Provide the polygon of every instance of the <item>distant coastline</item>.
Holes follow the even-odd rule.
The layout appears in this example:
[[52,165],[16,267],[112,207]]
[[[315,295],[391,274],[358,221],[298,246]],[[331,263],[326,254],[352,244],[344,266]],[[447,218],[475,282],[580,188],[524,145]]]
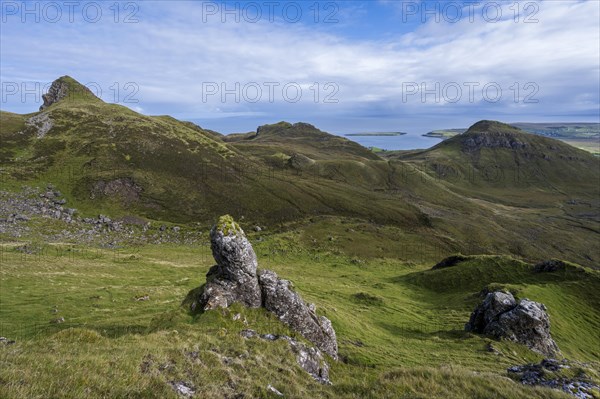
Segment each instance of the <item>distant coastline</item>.
[[437,138],[446,139],[455,136],[455,135],[464,133],[467,129],[465,128],[463,129],[451,129],[435,130],[422,135],[424,137]]

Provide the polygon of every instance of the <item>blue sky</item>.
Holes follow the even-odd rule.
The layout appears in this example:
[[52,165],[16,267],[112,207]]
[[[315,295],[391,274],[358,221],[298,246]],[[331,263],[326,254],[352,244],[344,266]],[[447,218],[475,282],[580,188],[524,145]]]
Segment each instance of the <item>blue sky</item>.
[[148,115],[168,114],[180,119],[193,120],[204,127],[227,133],[253,130],[259,125],[281,120],[310,122],[325,130],[337,133],[399,130],[420,133],[437,128],[467,126],[480,119],[496,119],[509,122],[539,122],[600,121],[600,1],[582,1],[361,1],[322,2],[262,1],[208,2],[197,1],[65,2],[1,1],[0,46],[1,109],[24,114],[38,109],[44,85],[67,73],[100,94],[105,101],[116,102]]

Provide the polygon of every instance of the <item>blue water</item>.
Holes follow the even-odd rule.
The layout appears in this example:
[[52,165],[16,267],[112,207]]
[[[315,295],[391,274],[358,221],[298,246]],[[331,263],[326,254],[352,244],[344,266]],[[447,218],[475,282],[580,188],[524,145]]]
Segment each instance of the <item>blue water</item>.
[[401,150],[424,149],[430,148],[443,140],[435,138],[424,137],[417,133],[407,133],[409,134],[398,136],[345,136],[341,134],[339,135],[356,142],[366,147],[376,147],[388,150]]

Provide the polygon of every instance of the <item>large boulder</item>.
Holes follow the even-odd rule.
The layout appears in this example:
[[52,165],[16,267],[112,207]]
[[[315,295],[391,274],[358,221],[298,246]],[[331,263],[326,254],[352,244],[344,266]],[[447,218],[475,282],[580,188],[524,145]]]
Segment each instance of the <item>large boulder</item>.
[[223,216],[211,230],[210,234],[212,252],[217,264],[210,269],[206,276],[207,282],[197,304],[193,303],[194,308],[198,303],[203,310],[229,307],[232,303],[237,302],[249,307],[260,307],[262,303],[261,290],[259,286],[257,274],[257,259],[252,247],[240,226],[229,216]]
[[337,342],[335,332],[329,320],[322,316],[318,316],[315,311],[314,306],[307,305],[299,295],[290,288],[290,282],[279,278],[275,272],[264,270],[259,273],[259,282],[262,290],[264,307],[268,310],[276,315],[283,322],[312,342],[320,349],[331,356],[337,359]]
[[465,326],[466,331],[470,331],[478,333],[483,333],[487,325],[498,316],[508,310],[513,309],[516,305],[516,301],[512,294],[503,292],[492,292],[487,295],[482,304],[475,309],[471,315],[469,322]]
[[505,339],[523,344],[532,350],[547,356],[554,356],[560,351],[550,334],[550,321],[544,305],[527,299],[523,299],[517,303],[512,294],[503,292],[491,292],[486,297],[482,304],[477,307],[472,314],[470,320],[465,327],[466,331],[489,335],[499,339]]
[[281,279],[272,271],[262,270],[257,274],[257,257],[250,243],[239,225],[229,215],[221,217],[210,233],[212,253],[217,263],[207,273],[205,285],[190,292],[183,304],[195,312],[228,307],[235,302],[250,307],[263,307],[276,315],[283,322],[313,343],[322,351],[337,359],[337,342],[335,332],[330,321],[325,317],[316,315],[315,306],[306,304],[298,294],[292,290],[289,281]]

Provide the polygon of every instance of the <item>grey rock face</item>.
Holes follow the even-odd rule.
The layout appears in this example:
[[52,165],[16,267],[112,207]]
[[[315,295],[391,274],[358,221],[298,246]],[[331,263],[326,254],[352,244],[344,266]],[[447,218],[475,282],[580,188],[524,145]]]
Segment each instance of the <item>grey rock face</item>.
[[489,335],[499,338],[521,343],[527,346],[532,350],[545,355],[552,356],[560,351],[550,334],[550,322],[544,305],[539,303],[524,299],[517,303],[511,293],[493,292],[488,294],[482,304],[477,307],[472,314],[470,320],[465,326],[465,330]]
[[487,134],[469,138],[464,141],[464,146],[466,149],[493,148],[524,149],[529,145],[509,135],[501,134]]
[[465,327],[466,331],[483,332],[488,324],[499,315],[515,307],[517,303],[512,295],[513,294],[501,292],[492,292],[487,295],[482,304],[475,309],[471,316],[469,323],[467,323]]
[[127,177],[123,177],[108,181],[100,180],[96,182],[90,192],[90,198],[94,199],[97,198],[108,197],[112,199],[119,199],[125,204],[130,204],[139,201],[142,193],[145,190],[131,178]]
[[47,93],[42,95],[43,103],[39,109],[41,111],[47,108],[53,104],[60,101],[68,96],[74,96],[77,94],[81,94],[90,96],[95,97],[93,93],[87,87],[80,85],[72,86],[74,90],[80,93],[75,93],[71,92],[68,84],[63,78],[59,78],[52,83]]
[[206,285],[190,292],[183,304],[190,305],[191,311],[225,308],[236,302],[249,307],[263,307],[276,315],[283,322],[312,342],[322,351],[337,359],[337,342],[335,332],[330,321],[326,318],[316,314],[314,305],[306,304],[298,294],[291,289],[289,281],[280,279],[274,272],[266,270],[257,273],[258,262],[254,251],[241,228],[229,216],[225,216],[212,228],[210,234],[212,252],[217,264],[210,269],[206,277]]
[[207,281],[200,299],[200,304],[203,310],[207,310],[230,306],[233,302],[238,302],[250,307],[260,307],[262,303],[261,292],[256,272],[257,268],[257,258],[250,243],[247,239],[242,229],[237,226],[229,229],[225,226],[217,224],[210,231],[212,253],[218,264],[210,269],[207,275]]
[[237,280],[242,281],[248,278],[256,278],[256,273],[258,264],[254,250],[240,227],[236,226],[225,233],[226,228],[216,225],[211,229],[210,235],[211,239],[211,248],[213,256],[220,267],[223,277],[233,280]]
[[35,129],[37,138],[42,138],[51,130],[53,126],[53,122],[49,115],[44,113],[33,116],[26,121],[26,126],[30,127]]
[[333,357],[337,359],[337,342],[335,333],[329,320],[323,316],[319,317],[311,306],[307,305],[298,294],[291,289],[289,281],[278,278],[277,274],[271,271],[264,270],[259,273],[259,280],[263,296],[264,307],[279,317],[280,320],[312,342],[319,348]]
[[317,381],[323,384],[331,385],[329,378],[329,366],[326,362],[320,350],[316,348],[307,346],[290,338],[289,342],[292,349],[296,355],[296,359],[299,365]]
[[64,98],[68,95],[68,85],[60,80],[54,81],[49,89],[47,94],[42,95],[43,101],[45,102],[41,105],[39,110],[41,111]]

